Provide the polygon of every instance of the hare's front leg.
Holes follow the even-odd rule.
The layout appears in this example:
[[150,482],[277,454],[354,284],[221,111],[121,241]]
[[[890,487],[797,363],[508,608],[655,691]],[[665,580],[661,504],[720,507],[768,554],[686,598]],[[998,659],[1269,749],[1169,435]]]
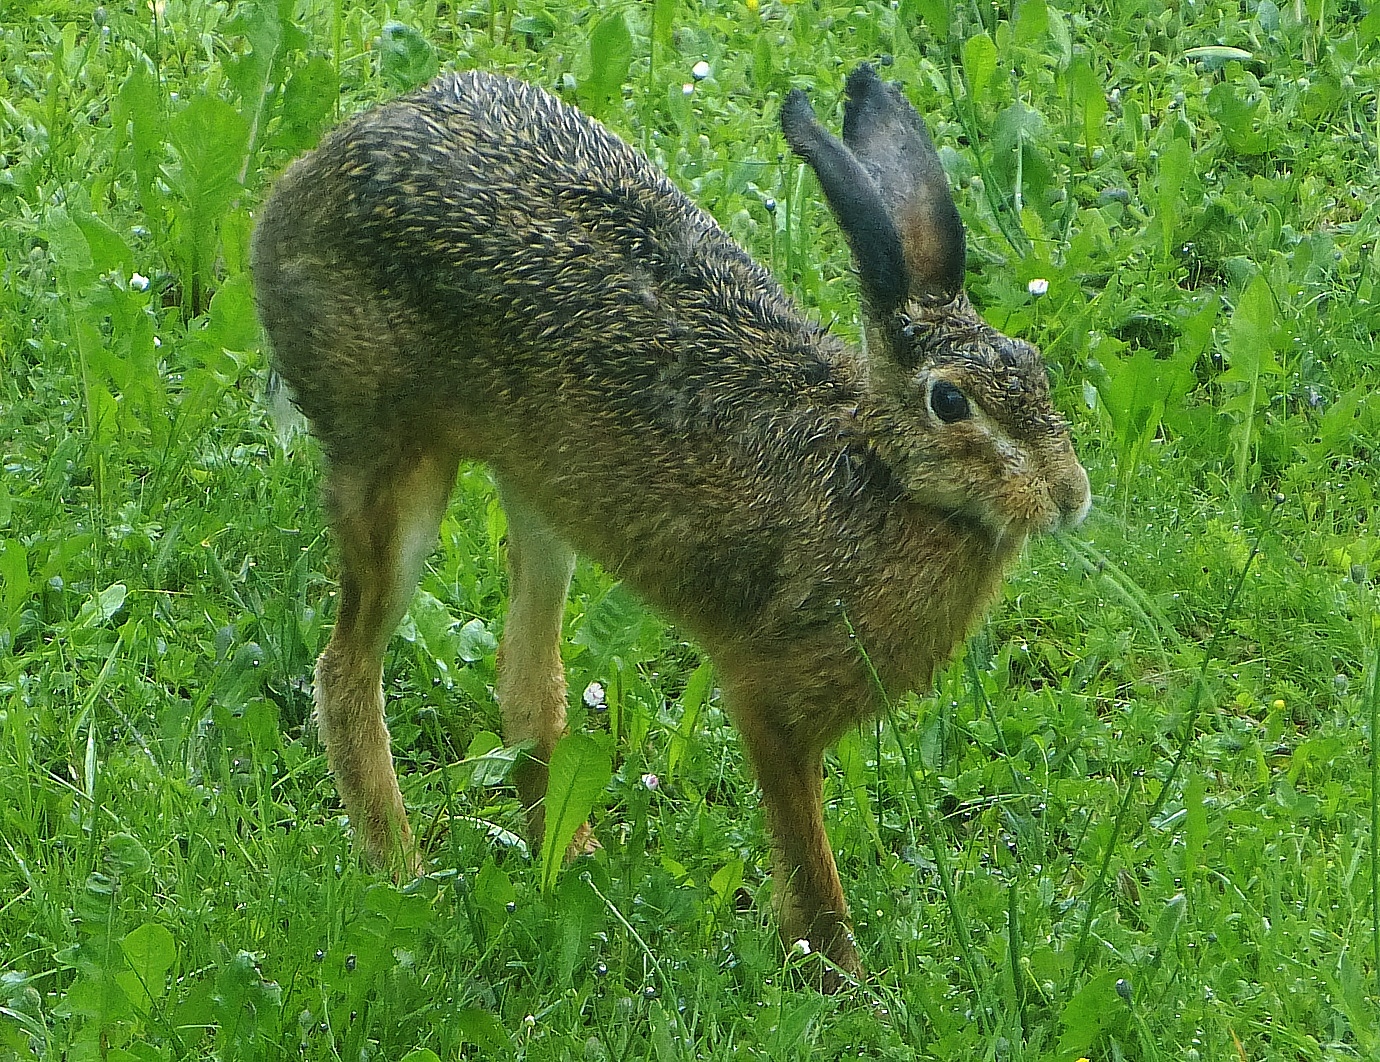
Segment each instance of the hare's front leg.
[[[510,745],[532,740],[533,746],[514,772],[514,781],[527,815],[529,840],[535,851],[544,838],[544,804],[548,774],[547,767],[553,748],[566,731],[567,690],[561,655],[561,641],[565,605],[576,557],[570,547],[510,490],[499,484],[507,521],[507,545],[510,580],[508,612],[497,656],[496,694],[502,712],[505,741]],[[567,857],[584,853],[593,842],[586,825],[573,838]]]
[[735,713],[760,785],[773,849],[773,892],[779,930],[784,944],[789,948],[802,939],[842,971],[827,968],[821,976],[822,989],[831,992],[844,988],[849,977],[861,977],[864,971],[854,943],[845,899],[823,820],[823,740],[819,734],[805,735],[777,723],[781,715],[762,705],[741,703]]
[[318,724],[347,814],[370,859],[416,873],[420,865],[392,763],[381,682],[384,651],[411,598],[426,557],[434,547],[438,528],[453,484],[458,462],[454,455],[438,450],[395,455],[393,461],[382,457],[354,466],[338,461],[328,470],[327,499],[341,554],[340,598],[335,628],[316,666],[316,696]]

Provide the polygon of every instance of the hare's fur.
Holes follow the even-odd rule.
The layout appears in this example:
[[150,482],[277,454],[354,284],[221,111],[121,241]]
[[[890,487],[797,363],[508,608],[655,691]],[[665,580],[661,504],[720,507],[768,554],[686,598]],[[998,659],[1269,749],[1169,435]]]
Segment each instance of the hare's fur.
[[[880,694],[926,684],[981,611],[1028,534],[1082,517],[1088,483],[1051,403],[1039,354],[981,323],[962,294],[962,231],[925,130],[902,96],[864,67],[850,78],[844,145],[824,132],[797,93],[782,114],[788,140],[816,169],[861,267],[868,350],[849,348],[798,311],[774,280],[642,156],[597,124],[533,86],[480,72],[443,76],[426,89],[350,120],[286,172],[258,218],[253,262],[259,308],[281,370],[326,452],[328,506],[341,550],[341,595],[335,630],[317,666],[318,719],[345,806],[366,850],[381,859],[417,860],[391,761],[380,686],[383,651],[412,594],[463,458],[490,464],[507,513],[512,596],[499,654],[497,693],[509,742],[536,741],[517,783],[539,841],[546,758],[566,727],[560,626],[576,550],[593,558],[694,635],[715,663],[726,706],[742,732],[761,787],[773,842],[781,934],[806,939],[846,971],[860,971],[821,810],[823,748],[878,706]],[[954,423],[935,414],[935,388],[962,393]]]

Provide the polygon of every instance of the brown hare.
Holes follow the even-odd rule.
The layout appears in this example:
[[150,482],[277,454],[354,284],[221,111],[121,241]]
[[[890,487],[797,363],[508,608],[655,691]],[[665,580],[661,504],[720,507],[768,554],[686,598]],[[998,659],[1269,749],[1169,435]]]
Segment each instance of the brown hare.
[[858,263],[867,342],[850,348],[796,308],[775,280],[636,151],[595,122],[534,86],[483,72],[456,74],[348,121],[285,173],[260,213],[252,251],[257,303],[281,372],[326,453],[328,507],[341,552],[339,616],[315,671],[319,725],[349,818],[371,857],[419,865],[390,756],[381,685],[382,658],[435,539],[462,458],[490,465],[507,514],[511,599],[498,657],[497,694],[508,742],[535,742],[515,781],[539,841],[548,754],[565,729],[567,695],[560,654],[562,615],[576,551],[586,553],[693,635],[710,657],[760,783],[774,853],[775,899],[782,938],[807,941],[847,975],[862,972],[822,814],[822,752],[828,744],[879,709],[883,697],[926,685],[989,601],[1029,534],[1076,523],[1089,508],[1089,488],[1035,348],[986,326],[964,296],[964,231],[924,124],[899,90],[862,65],[848,78],[842,142],[825,132],[797,89],[780,114],[787,142],[813,167]]

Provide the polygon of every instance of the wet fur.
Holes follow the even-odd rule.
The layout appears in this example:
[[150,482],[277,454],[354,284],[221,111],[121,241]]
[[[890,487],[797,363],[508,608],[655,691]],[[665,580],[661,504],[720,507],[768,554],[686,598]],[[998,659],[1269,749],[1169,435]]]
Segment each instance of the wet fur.
[[[350,120],[286,172],[260,214],[252,254],[258,305],[281,371],[326,452],[328,501],[342,556],[340,615],[317,670],[318,710],[332,767],[352,822],[372,856],[419,866],[391,764],[380,689],[382,652],[410,597],[462,458],[491,465],[508,512],[512,602],[498,658],[498,691],[509,742],[536,739],[534,759],[516,779],[538,842],[546,757],[566,726],[559,628],[574,552],[587,554],[694,635],[716,664],[726,706],[741,730],[760,782],[773,841],[781,933],[788,942],[804,936],[849,975],[861,972],[821,814],[822,749],[879,706],[874,670],[889,694],[926,684],[985,607],[1027,534],[1082,515],[1088,484],[1050,399],[1039,354],[981,323],[961,292],[962,231],[924,129],[899,93],[863,68],[849,80],[855,127],[867,146],[859,164],[793,96],[782,119],[793,145],[814,164],[851,243],[865,254],[869,231],[893,253],[861,261],[869,351],[852,350],[797,310],[774,279],[630,146],[534,86],[479,72],[444,76],[426,89]],[[941,424],[928,407],[927,390],[941,376],[962,389],[976,409],[971,424]],[[875,191],[899,165],[913,190]],[[874,145],[911,136],[892,156]]]

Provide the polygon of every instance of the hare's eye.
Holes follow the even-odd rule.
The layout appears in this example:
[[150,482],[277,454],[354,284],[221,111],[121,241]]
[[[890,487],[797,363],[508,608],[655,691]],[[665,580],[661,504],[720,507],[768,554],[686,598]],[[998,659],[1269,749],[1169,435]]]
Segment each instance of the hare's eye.
[[953,423],[968,418],[971,413],[969,402],[959,388],[946,380],[939,380],[932,385],[929,396],[930,407],[935,416],[944,423]]

